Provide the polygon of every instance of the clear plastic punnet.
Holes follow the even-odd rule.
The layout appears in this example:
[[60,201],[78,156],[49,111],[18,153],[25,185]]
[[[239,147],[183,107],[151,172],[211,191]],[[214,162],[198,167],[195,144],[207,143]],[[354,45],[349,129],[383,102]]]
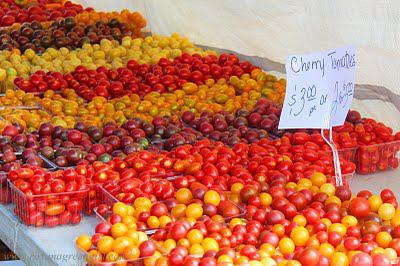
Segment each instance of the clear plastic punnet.
[[10,195],[9,188],[7,180],[7,172],[0,172],[0,203],[3,204],[7,204],[11,203],[11,199]]
[[399,159],[400,141],[394,141],[385,143],[370,145],[365,145],[359,146],[356,156],[357,169],[357,173],[362,174],[371,174],[376,172],[389,170],[398,168],[399,164]]
[[[104,187],[100,187],[100,194],[99,196],[103,204],[109,205],[110,210],[114,204],[120,201],[106,190]],[[229,199],[229,193],[223,193],[227,195],[227,197],[226,197],[230,203],[234,205],[238,210],[239,211],[237,215],[227,216],[229,217],[224,217],[224,221],[228,222],[234,218],[242,218],[244,217],[246,213],[246,209],[242,206],[234,201]],[[100,214],[97,208],[95,210],[96,217],[101,221],[108,221],[108,217],[109,218],[113,212],[109,211],[104,214]],[[168,216],[172,217],[172,216],[169,212]],[[166,202],[164,201],[156,201],[159,202]]]
[[357,147],[355,147],[353,148],[340,149],[338,150],[339,156],[340,158],[350,162],[355,162],[356,160]]
[[53,228],[54,227],[64,225],[74,225],[79,224],[87,207],[87,199],[88,189],[79,191],[46,194],[36,195],[26,195],[9,180],[8,184],[10,188],[11,200],[14,205],[14,214],[18,217],[20,221],[29,226]]
[[[6,205],[10,203],[11,203],[11,189],[9,185],[8,184],[8,173],[5,171],[0,171],[0,204]],[[43,168],[47,169],[47,170],[51,171],[56,169],[54,164],[50,161],[45,158],[41,157],[38,153],[39,158],[43,160]],[[18,152],[14,152],[15,155],[18,163],[22,164],[22,154]]]

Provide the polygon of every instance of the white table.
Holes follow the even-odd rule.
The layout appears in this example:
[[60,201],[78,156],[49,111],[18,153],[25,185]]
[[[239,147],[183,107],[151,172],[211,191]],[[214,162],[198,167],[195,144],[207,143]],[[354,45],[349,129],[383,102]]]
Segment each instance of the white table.
[[356,175],[351,182],[352,193],[355,193],[361,190],[365,189],[369,189],[374,193],[378,193],[385,188],[391,188],[396,195],[399,200],[400,198],[400,167],[399,169],[382,172],[377,173],[369,175]]

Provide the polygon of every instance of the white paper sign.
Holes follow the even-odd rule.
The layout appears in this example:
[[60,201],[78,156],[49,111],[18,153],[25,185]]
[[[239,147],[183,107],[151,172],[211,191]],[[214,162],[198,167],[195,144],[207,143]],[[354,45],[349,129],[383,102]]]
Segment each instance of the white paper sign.
[[342,125],[344,122],[352,101],[354,91],[355,77],[355,47],[348,47],[331,50],[327,52],[321,52],[302,55],[293,55],[288,57],[286,63],[287,82],[285,99],[279,125],[279,129],[300,128],[328,128],[331,126]]
[[343,125],[352,102],[355,85],[355,68],[356,64],[355,47],[348,47],[333,50],[328,53],[329,61],[329,87],[333,92],[332,97],[331,120],[331,126],[338,126]]

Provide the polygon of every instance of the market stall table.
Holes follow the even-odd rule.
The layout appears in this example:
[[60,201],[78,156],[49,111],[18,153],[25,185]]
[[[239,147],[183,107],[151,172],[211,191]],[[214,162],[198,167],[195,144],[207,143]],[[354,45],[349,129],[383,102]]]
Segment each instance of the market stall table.
[[351,182],[352,193],[356,194],[361,190],[365,189],[369,189],[375,194],[380,193],[383,189],[388,188],[392,189],[398,199],[400,196],[400,168],[395,170],[391,170],[368,175],[360,175],[356,174]]

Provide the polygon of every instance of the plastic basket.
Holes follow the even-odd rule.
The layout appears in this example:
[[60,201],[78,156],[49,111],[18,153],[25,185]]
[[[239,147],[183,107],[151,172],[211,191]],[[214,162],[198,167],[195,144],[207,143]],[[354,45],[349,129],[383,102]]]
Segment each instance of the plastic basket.
[[[43,161],[43,165],[40,167],[50,170],[55,170],[56,167],[55,164],[50,161],[46,158],[45,158],[38,153],[37,156]],[[16,161],[14,162],[18,162],[21,165],[25,164],[23,162],[22,152],[14,152],[15,158],[16,156]],[[0,154],[0,158],[2,155],[3,154]]]
[[75,166],[68,166],[62,167],[64,166],[59,166],[54,162],[51,160],[47,158],[40,152],[38,152],[38,154],[45,162],[45,160],[51,164],[55,170],[61,170],[74,169],[76,168],[76,164]]
[[362,174],[368,174],[391,169],[395,169],[399,167],[399,162],[398,153],[400,149],[400,141],[395,141],[391,142],[371,145],[364,145],[359,147],[356,155],[357,173]]
[[[101,184],[101,186],[99,189],[99,197],[101,202],[105,204],[113,205],[112,204],[118,201],[121,201],[127,204],[130,204],[134,199],[130,199],[131,201],[127,201],[119,200],[117,196],[116,195],[120,193],[122,194],[122,191],[120,189],[112,190],[111,186],[112,187],[114,187],[118,188],[120,183],[124,182],[129,180],[129,178],[125,178],[117,181],[112,181]],[[168,178],[172,178],[176,175],[172,174],[165,174],[167,175],[162,175],[162,179],[160,175],[155,175],[151,178],[151,182],[157,182],[162,180],[171,183],[170,185],[173,186],[173,185],[172,181]],[[150,198],[153,202],[168,199],[166,198]],[[126,192],[125,195],[134,194],[136,194],[133,192]],[[172,193],[171,198],[173,195]]]
[[69,166],[63,167],[55,165],[56,168],[54,169],[59,170],[63,170],[72,169],[76,169],[76,166]]
[[40,112],[41,116],[45,116],[46,118],[50,120],[53,115],[48,111],[42,107],[38,104],[33,105],[35,106],[27,106],[23,105],[19,106],[10,106],[4,105],[6,106],[0,106],[0,115],[2,116],[2,120],[12,122],[13,120],[14,119],[10,119],[10,121],[8,121],[9,119],[9,115],[16,114],[21,115],[21,111],[31,112],[33,111]]
[[[343,186],[345,186],[350,187],[353,181],[354,176],[355,172],[351,173],[345,174],[342,174],[342,182]],[[334,176],[330,178],[333,178],[334,184],[336,186],[337,186],[336,181],[336,176]]]
[[89,184],[89,189],[87,199],[87,203],[85,211],[85,215],[92,216],[90,215],[94,215],[94,209],[102,203],[101,199],[100,199],[99,195],[101,195],[100,190],[100,185],[98,184],[91,184],[90,186]]
[[356,157],[357,149],[359,148],[355,147],[354,148],[350,148],[340,149],[338,151],[339,157],[347,161],[352,162],[356,162]]
[[[108,218],[112,215],[112,211],[110,210],[108,211],[103,215],[98,212],[98,207],[96,207],[95,209],[94,207],[94,212],[98,221],[101,222],[105,222],[109,223]],[[147,234],[148,235],[152,235],[158,231],[159,230],[163,230],[166,228],[156,228],[152,229],[148,229],[140,230],[142,229],[138,229],[136,230],[141,231]]]
[[44,168],[45,168],[52,170],[56,170],[57,169],[57,165],[50,160],[48,159],[39,152],[38,151],[38,156],[42,159],[45,165],[44,164]]
[[7,178],[7,173],[5,172],[0,172],[0,203],[5,205],[11,203],[11,200],[9,188]]
[[112,206],[117,202],[120,202],[120,200],[110,193],[107,189],[102,186],[104,185],[99,185],[97,189],[97,196],[99,200],[102,204],[105,204],[111,207]]
[[[338,150],[339,158],[346,161],[355,163],[356,161],[357,147],[353,147],[355,148],[350,148],[340,149]],[[330,151],[323,151],[320,153],[324,155],[328,155],[332,156],[332,150],[328,150]]]
[[[103,200],[102,203],[107,205],[111,207],[114,203],[119,202],[119,200],[110,193],[103,187],[102,186],[100,187],[101,193],[101,199]],[[228,201],[235,205],[239,210],[239,214],[232,216],[223,218],[225,222],[228,222],[234,218],[241,218],[245,217],[246,212],[246,208],[240,205],[229,199],[229,196],[227,196]],[[96,211],[97,209],[95,211],[97,217],[102,221],[107,221],[108,216],[105,217],[101,215]],[[163,201],[157,201],[160,202],[165,202]]]
[[71,224],[79,224],[83,213],[87,205],[87,195],[89,189],[81,191],[66,192],[27,196],[10,181],[8,183],[11,190],[11,199],[14,206],[14,212],[16,215],[25,225],[39,227],[52,227]]
[[[45,160],[51,164],[55,169],[60,170],[75,169],[76,167],[76,165],[61,166],[57,165],[54,161],[47,158],[40,152],[38,152],[38,155],[44,160]],[[79,160],[78,164],[80,162]]]
[[[11,203],[11,196],[10,187],[8,184],[8,173],[6,172],[0,171],[0,204],[6,205]],[[47,169],[51,171],[56,169],[52,163],[48,160],[47,159],[42,157],[38,154],[38,156],[42,159],[44,163],[42,167]],[[17,158],[17,162],[19,162],[22,166],[21,154],[22,153],[15,153]]]
[[116,198],[101,185],[99,187],[97,191],[98,197],[101,203],[106,205],[111,206],[115,203],[118,202],[118,199]]

